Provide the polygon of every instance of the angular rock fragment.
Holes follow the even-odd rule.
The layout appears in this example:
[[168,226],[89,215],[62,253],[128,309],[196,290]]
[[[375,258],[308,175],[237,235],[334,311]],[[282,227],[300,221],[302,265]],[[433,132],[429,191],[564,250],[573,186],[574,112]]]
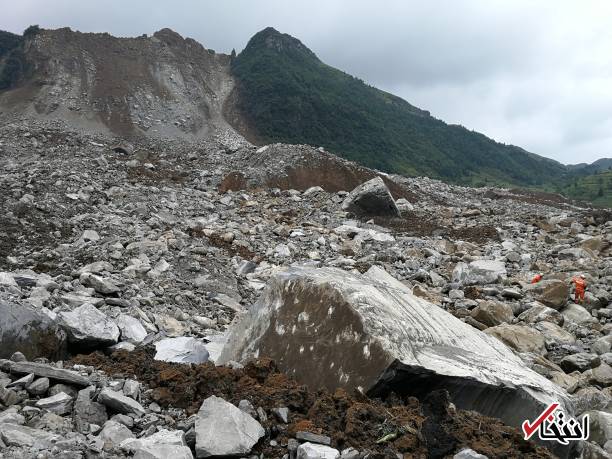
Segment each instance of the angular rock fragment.
[[139,320],[131,316],[125,314],[121,314],[116,318],[116,323],[121,333],[121,339],[124,341],[129,341],[135,343],[140,343],[145,339],[148,333]]
[[0,423],[0,439],[8,446],[26,446],[38,449],[50,448],[54,442],[60,438],[59,436],[42,430],[20,425],[5,423]]
[[132,413],[141,416],[145,414],[145,410],[140,403],[124,395],[109,388],[106,388],[102,390],[98,396],[98,401],[108,407],[117,412],[124,414],[128,414]]
[[29,359],[44,357],[54,360],[58,360],[66,357],[66,334],[57,324],[46,315],[31,307],[0,300],[0,358],[8,358],[15,352],[20,351]]
[[545,339],[539,332],[529,327],[518,325],[506,324],[502,324],[488,329],[484,332],[494,336],[511,348],[519,352],[534,352],[541,355],[546,354]]
[[177,338],[167,338],[155,343],[156,350],[155,359],[169,362],[184,363],[194,363],[198,364],[207,362],[209,358],[209,354],[205,346],[202,341],[191,337],[179,337]]
[[526,367],[518,357],[496,338],[478,331],[440,308],[414,296],[408,288],[379,268],[371,268],[364,276],[332,268],[293,267],[272,277],[260,298],[231,330],[229,340],[220,357],[220,362],[244,361],[254,356],[268,356],[275,360],[281,369],[310,387],[359,389],[373,396],[381,395],[392,391],[399,394],[422,395],[439,388],[449,390],[452,400],[459,408],[470,409],[500,418],[509,425],[519,426],[524,419],[531,419],[554,399],[566,404],[567,396],[562,389]]
[[534,284],[529,284],[524,287],[524,293],[531,296],[536,300],[545,305],[557,310],[564,306],[567,302],[569,297],[569,284],[560,280],[552,279],[550,280],[543,280]]
[[124,425],[114,421],[110,420],[104,424],[103,428],[98,437],[104,442],[104,449],[111,449],[119,447],[120,444],[127,439],[134,438],[134,434]]
[[91,396],[94,390],[94,387],[87,387],[79,392],[74,405],[74,419],[77,430],[82,433],[88,433],[90,424],[101,426],[108,420],[105,406],[100,403],[91,400]]
[[71,412],[73,404],[73,399],[67,394],[63,392],[59,392],[61,393],[49,397],[38,400],[35,405],[37,407],[59,415],[63,415]]
[[237,456],[247,455],[253,447],[265,433],[263,427],[252,417],[232,404],[216,396],[212,396],[203,401],[195,422],[196,440],[196,458],[223,456]]
[[311,443],[307,442],[300,445],[297,450],[297,459],[336,459],[340,458],[340,454],[338,450],[324,445]]
[[351,212],[360,217],[385,216],[400,216],[400,212],[388,188],[380,177],[376,177],[360,185],[350,192],[342,204],[342,209]]
[[111,345],[117,343],[120,335],[119,329],[115,323],[101,311],[91,304],[86,303],[70,312],[61,312],[59,316],[62,325],[68,334],[69,341],[75,344],[86,347],[90,347]]
[[30,362],[15,362],[7,360],[0,360],[0,370],[21,374],[26,374],[31,373],[36,376],[48,378],[52,380],[63,382],[80,386],[87,386],[91,384],[91,381],[87,378],[74,371],[64,369],[56,368],[46,364]]
[[453,271],[453,282],[457,282],[465,286],[474,285],[485,285],[499,282],[506,277],[507,273],[504,263],[500,261],[488,260],[476,260],[467,264],[462,262],[458,263]]

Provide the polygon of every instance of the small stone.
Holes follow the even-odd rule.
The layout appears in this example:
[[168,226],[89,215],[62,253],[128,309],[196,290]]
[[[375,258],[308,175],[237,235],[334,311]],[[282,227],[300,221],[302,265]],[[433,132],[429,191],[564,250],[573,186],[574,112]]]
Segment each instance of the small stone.
[[331,438],[327,436],[313,433],[304,431],[298,431],[295,436],[298,440],[325,445],[331,445]]
[[336,459],[340,458],[340,454],[338,450],[321,444],[316,444],[307,442],[300,445],[297,450],[297,459]]

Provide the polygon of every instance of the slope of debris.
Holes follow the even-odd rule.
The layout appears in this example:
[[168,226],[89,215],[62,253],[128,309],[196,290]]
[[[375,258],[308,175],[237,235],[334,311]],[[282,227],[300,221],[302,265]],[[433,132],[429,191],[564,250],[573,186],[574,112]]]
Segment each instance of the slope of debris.
[[[360,395],[309,391],[267,365],[223,367],[171,364],[152,360],[150,347],[172,338],[194,338],[212,362],[217,358],[230,323],[253,304],[272,275],[294,263],[364,272],[376,265],[422,297],[470,325],[500,339],[522,359],[524,365],[559,385],[573,402],[574,416],[591,413],[591,442],[580,445],[586,457],[605,457],[611,451],[612,375],[612,215],[549,196],[524,195],[515,190],[462,188],[427,179],[389,176],[364,169],[307,146],[273,145],[262,151],[220,129],[202,141],[143,139],[132,141],[74,130],[59,122],[3,118],[0,133],[0,311],[18,311],[59,324],[45,339],[62,342],[61,355],[43,355],[46,348],[12,349],[4,340],[0,356],[44,362],[85,354],[69,362],[53,363],[51,369],[73,368],[94,387],[88,391],[67,376],[15,362],[0,360],[0,448],[6,457],[123,457],[152,446],[129,447],[123,442],[133,436],[176,448],[176,457],[203,456],[195,442],[194,424],[200,404],[214,394],[238,406],[263,426],[264,434],[242,457],[295,457],[299,442],[319,445],[328,435],[331,449],[356,448],[341,457],[451,457],[465,446],[489,457],[548,457],[551,453],[522,440],[519,431],[471,412],[454,412],[441,393],[430,400],[399,397],[374,402]],[[351,188],[379,174],[393,193],[401,215],[357,218],[341,206]],[[573,305],[571,278],[584,273],[588,286],[583,305]],[[107,357],[89,352],[108,349],[119,351]],[[138,404],[114,400],[115,391]],[[543,273],[543,282],[529,284],[534,274]],[[449,440],[435,448],[432,439]]]
[[163,29],[150,36],[131,38],[118,38],[107,34],[82,33],[65,28],[54,30],[41,30],[25,37],[22,66],[27,70],[21,80],[15,83],[14,87],[0,95],[0,105],[4,111],[65,121],[90,129],[124,135],[172,136],[186,138],[209,137],[216,128],[234,132],[222,115],[224,104],[235,83],[230,73],[231,57],[205,48],[193,39],[184,38],[170,29]]

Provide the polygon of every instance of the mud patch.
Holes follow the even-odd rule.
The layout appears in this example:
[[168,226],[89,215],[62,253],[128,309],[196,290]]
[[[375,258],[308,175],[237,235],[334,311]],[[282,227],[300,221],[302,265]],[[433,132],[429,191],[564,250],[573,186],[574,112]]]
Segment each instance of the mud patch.
[[[268,414],[268,419],[262,423],[266,429],[266,437],[255,448],[254,452],[271,458],[282,457],[286,452],[287,441],[298,431],[305,430],[330,436],[333,440],[332,446],[341,449],[349,446],[371,453],[368,457],[377,459],[396,458],[395,452],[399,451],[407,458],[439,458],[446,457],[466,446],[490,457],[550,458],[555,457],[545,449],[523,440],[518,430],[505,426],[498,420],[465,411],[445,412],[448,406],[445,393],[431,394],[422,405],[415,397],[400,398],[392,394],[384,400],[372,400],[360,394],[349,394],[340,389],[332,393],[325,390],[309,391],[278,371],[272,360],[262,359],[249,363],[243,369],[235,370],[210,364],[185,365],[154,361],[152,348],[129,353],[121,351],[108,356],[98,353],[77,356],[71,363],[94,366],[115,377],[135,377],[153,390],[151,397],[162,406],[184,408],[190,413],[195,413],[203,400],[211,395],[219,396],[237,405],[242,398],[248,400],[256,407],[262,407]],[[285,406],[290,409],[289,424],[277,423],[270,411],[274,408]],[[270,440],[275,440],[279,446],[270,446]],[[439,439],[449,440],[441,447]]]

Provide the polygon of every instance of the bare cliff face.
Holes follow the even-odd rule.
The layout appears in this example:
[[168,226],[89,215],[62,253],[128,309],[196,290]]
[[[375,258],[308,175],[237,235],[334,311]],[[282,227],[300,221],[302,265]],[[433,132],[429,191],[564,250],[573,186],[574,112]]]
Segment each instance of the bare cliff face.
[[23,65],[27,70],[13,88],[0,94],[0,111],[61,119],[88,129],[107,131],[120,135],[178,136],[188,138],[204,138],[219,129],[231,129],[222,116],[223,105],[234,85],[230,72],[231,57],[208,50],[194,40],[182,37],[169,29],[160,30],[150,37],[119,38],[106,34],[81,33],[65,28],[56,30],[42,30],[25,39],[23,45]]

